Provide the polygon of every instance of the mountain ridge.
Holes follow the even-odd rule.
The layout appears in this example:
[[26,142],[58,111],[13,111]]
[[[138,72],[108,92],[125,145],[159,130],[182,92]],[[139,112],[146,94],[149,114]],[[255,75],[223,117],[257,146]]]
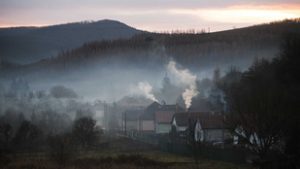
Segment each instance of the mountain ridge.
[[[104,40],[88,42],[77,48],[73,48],[69,50],[63,50],[54,57],[47,58],[25,65],[9,64],[0,66],[7,72],[13,72],[17,70],[23,73],[40,72],[50,70],[54,70],[59,74],[87,67],[97,67],[106,66],[110,64],[115,65],[129,65],[142,68],[149,67],[162,66],[171,58],[180,64],[192,69],[218,67],[221,65],[230,66],[237,66],[244,69],[251,65],[254,60],[262,58],[269,59],[274,58],[279,51],[279,48],[285,35],[291,33],[300,33],[300,20],[286,20],[284,21],[264,24],[243,28],[235,29],[212,33],[190,34],[183,33],[175,34],[167,34],[143,32],[134,35],[130,38],[124,39]],[[118,24],[121,22],[114,22]]]
[[[52,61],[63,59],[75,59],[71,57],[81,57],[81,55],[86,54],[85,58],[89,58],[89,55],[97,55],[97,51],[99,55],[107,55],[103,52],[113,52],[117,48],[122,48],[122,50],[127,50],[147,47],[158,50],[167,50],[165,49],[156,49],[159,48],[167,48],[167,49],[180,46],[197,45],[198,48],[209,45],[209,49],[205,50],[218,50],[218,48],[210,47],[215,45],[215,43],[219,43],[221,45],[229,45],[238,48],[247,45],[253,47],[258,47],[262,48],[267,47],[278,48],[280,45],[282,40],[286,34],[293,33],[300,33],[300,20],[287,20],[280,22],[275,22],[267,24],[256,25],[248,27],[235,29],[209,33],[192,34],[182,33],[174,34],[152,33],[148,32],[136,35],[129,39],[124,39],[109,41],[96,41],[85,43],[83,46],[66,51],[53,58],[40,61],[43,62]],[[37,62],[33,64],[39,63]]]
[[73,87],[81,96],[88,96],[91,98],[108,98],[112,100],[116,97],[124,96],[138,88],[137,83],[145,81],[154,86],[160,86],[159,81],[164,77],[168,63],[172,60],[178,65],[178,68],[184,71],[188,70],[201,79],[213,76],[214,69],[218,69],[224,73],[234,66],[240,70],[244,70],[248,69],[255,59],[272,59],[278,55],[280,51],[280,46],[283,41],[286,34],[295,33],[300,34],[300,22],[292,21],[286,21],[284,22],[260,25],[220,32],[212,33],[190,34],[183,33],[177,34],[142,33],[136,34],[127,39],[105,40],[89,42],[77,48],[73,48],[69,50],[64,50],[54,57],[45,59],[25,65],[10,64],[9,62],[0,62],[0,81],[7,87],[13,79],[22,78],[28,81],[35,90],[46,90],[55,85],[63,85]]
[[0,55],[3,60],[16,63],[25,64],[33,62],[56,55],[61,51],[78,47],[87,42],[99,40],[111,40],[123,38],[129,38],[136,34],[143,32],[143,31],[136,29],[118,21],[105,19],[103,20],[92,22],[87,21],[70,23],[38,27],[22,27],[0,28]]

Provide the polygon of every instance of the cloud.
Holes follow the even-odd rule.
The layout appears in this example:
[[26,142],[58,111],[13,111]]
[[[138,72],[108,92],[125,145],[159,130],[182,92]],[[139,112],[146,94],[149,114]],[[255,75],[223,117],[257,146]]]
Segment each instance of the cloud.
[[256,6],[250,5],[246,6],[244,5],[240,6],[236,5],[231,7],[223,8],[218,8],[196,9],[175,9],[171,10],[172,13],[177,14],[184,14],[194,16],[196,16],[201,19],[212,22],[217,22],[222,23],[227,22],[239,24],[240,23],[261,23],[273,21],[286,19],[300,17],[300,6],[297,7],[293,6],[286,5],[284,9],[282,6],[273,5],[271,6]]
[[203,1],[195,0],[188,0],[184,1],[180,0],[163,0],[165,1],[157,0],[146,1],[136,0],[129,0],[125,1],[121,0],[42,0],[44,1],[38,0],[22,0],[24,1],[16,0],[1,0],[0,2],[1,8],[10,8],[19,9],[24,8],[28,9],[41,8],[47,9],[74,8],[86,7],[90,8],[111,9],[126,9],[130,10],[135,9],[133,10],[140,9],[162,9],[185,8],[189,9],[202,8],[209,8],[216,7],[220,8],[227,7],[235,5],[248,5],[250,4],[255,5],[290,4],[299,4],[299,0],[226,0],[228,1],[218,0]]
[[[192,0],[180,1],[182,0],[153,0],[149,1],[133,0],[124,1],[118,0],[49,0],[42,1],[40,0],[28,0],[24,1],[14,0],[2,0],[0,3],[0,26],[9,25],[15,26],[30,25],[43,25],[56,24],[70,22],[75,22],[85,20],[91,20],[112,19],[119,20],[137,28],[153,31],[161,31],[175,29],[195,29],[199,30],[210,27],[210,31],[229,29],[233,27],[240,27],[277,20],[294,17],[299,17],[300,5],[298,0],[290,0],[286,1],[282,0],[246,0],[242,1],[238,0],[231,0],[227,1],[217,0],[206,1]],[[284,8],[277,8],[284,5]]]

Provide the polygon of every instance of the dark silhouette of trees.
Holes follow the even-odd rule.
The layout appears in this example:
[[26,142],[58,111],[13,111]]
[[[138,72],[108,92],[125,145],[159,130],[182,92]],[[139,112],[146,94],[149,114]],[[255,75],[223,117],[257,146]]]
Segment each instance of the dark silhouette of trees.
[[300,34],[289,34],[285,36],[285,40],[282,45],[282,49],[280,55],[280,57],[274,60],[274,64],[276,68],[276,73],[278,76],[278,81],[281,85],[285,94],[285,110],[284,112],[286,116],[284,126],[284,141],[285,145],[283,161],[287,161],[283,167],[288,168],[300,168],[300,135],[299,137],[300,129],[300,109],[299,105],[300,87],[300,51]]
[[82,148],[86,148],[95,145],[98,139],[101,132],[97,127],[96,125],[96,121],[90,117],[83,117],[76,120],[73,125],[73,129],[72,131],[75,143],[82,147]]
[[8,148],[10,147],[10,143],[13,135],[13,130],[11,125],[7,123],[0,123],[0,145],[1,145],[0,149]]
[[299,133],[300,129],[299,124],[300,119],[298,102],[300,94],[300,87],[299,83],[300,79],[299,73],[300,58],[299,60],[300,39],[298,34],[287,37],[282,48],[280,56],[271,62],[264,60],[258,60],[251,66],[249,70],[241,74],[240,79],[237,73],[232,72],[224,77],[221,86],[226,95],[226,100],[230,116],[229,120],[232,128],[239,137],[241,142],[258,155],[259,158],[257,162],[261,168],[295,168],[299,167]]
[[11,152],[11,141],[13,133],[12,128],[12,126],[10,124],[3,122],[2,123],[0,119],[0,166],[3,166],[11,162],[11,159],[8,154]]
[[40,129],[29,121],[26,120],[22,122],[13,139],[14,145],[19,148],[22,149],[30,149],[32,150],[40,144],[40,140],[42,137],[42,133]]
[[231,93],[227,93],[230,113],[232,113],[232,121],[237,129],[236,132],[247,144],[251,149],[259,155],[261,159],[264,159],[274,145],[279,143],[282,132],[281,125],[282,127],[282,111],[284,111],[283,98],[283,94],[277,87],[276,83],[273,78],[274,74],[270,67],[269,63],[266,61],[261,61],[254,64],[249,71],[245,72],[240,82],[231,91]]
[[61,135],[50,136],[48,139],[49,151],[50,158],[56,162],[57,162],[57,164],[63,167],[65,166],[68,161],[69,161],[74,157],[75,153],[75,147],[72,140],[72,136],[69,134],[59,134]]

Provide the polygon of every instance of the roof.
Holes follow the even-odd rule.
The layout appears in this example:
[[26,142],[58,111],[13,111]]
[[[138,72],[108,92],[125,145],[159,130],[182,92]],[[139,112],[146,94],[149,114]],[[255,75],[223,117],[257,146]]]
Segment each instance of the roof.
[[180,112],[184,110],[184,109],[179,106],[175,104],[173,105],[160,105],[159,110],[160,111],[165,111]]
[[211,105],[209,104],[211,104],[207,99],[201,98],[197,98],[193,99],[193,100],[192,104],[188,110],[194,112],[200,111],[203,112],[207,112],[211,110]]
[[155,102],[154,102],[147,107],[146,108],[144,111],[144,112],[140,117],[141,119],[146,120],[152,120],[154,119],[154,115],[155,111],[157,111],[160,105],[159,103]]
[[[184,109],[177,105],[176,104],[172,105],[162,105],[157,102],[154,102],[148,106],[145,110],[144,113],[139,117],[143,120],[154,120],[155,116],[155,112],[179,112],[184,110]],[[171,120],[170,121],[171,123]]]
[[134,109],[136,110],[127,110],[124,112],[123,113],[123,117],[124,121],[126,117],[126,121],[136,121],[138,120],[140,115],[142,114],[143,110],[139,109]]
[[215,129],[224,128],[224,120],[223,115],[209,112],[181,112],[179,113],[175,113],[173,117],[176,121],[176,125],[182,127],[188,127],[189,124],[193,125],[199,120],[201,125],[203,129]]
[[155,112],[155,116],[157,124],[158,123],[165,123],[170,124],[172,120],[172,118],[175,113],[174,111],[157,111],[159,112]]

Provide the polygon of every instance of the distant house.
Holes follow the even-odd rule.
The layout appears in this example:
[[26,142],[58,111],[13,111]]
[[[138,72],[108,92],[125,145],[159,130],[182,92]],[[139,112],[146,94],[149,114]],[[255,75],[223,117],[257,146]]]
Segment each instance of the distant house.
[[[180,113],[175,113],[173,116],[172,120],[172,124],[173,128],[178,135],[184,137],[188,137],[188,136],[187,132],[192,131],[194,140],[197,141],[211,143],[222,143],[227,139],[231,138],[231,134],[230,133],[226,128],[225,124],[224,123],[224,116],[221,114],[212,113],[208,112],[182,112]],[[190,134],[189,137],[191,137]]]
[[154,133],[155,129],[155,122],[154,124],[155,113],[159,108],[162,105],[158,104],[160,103],[154,102],[148,106],[141,115],[139,119],[139,128],[141,132],[145,132]]
[[140,129],[139,122],[139,118],[142,113],[143,113],[143,109],[135,109],[131,110],[127,110],[123,112],[122,117],[122,128],[124,133],[128,135],[132,135],[136,134],[139,130]]
[[146,108],[144,112],[140,117],[140,131],[143,132],[151,132],[157,134],[164,134],[168,133],[171,129],[171,123],[173,115],[177,112],[183,111],[183,109],[177,105],[170,105],[162,104],[162,105],[156,102],[154,102]]
[[159,110],[155,112],[155,120],[154,118],[155,124],[155,133],[158,134],[165,134],[170,132],[171,130],[172,125],[171,124],[173,115],[177,112],[181,112],[184,109],[177,105],[161,105],[159,108]]

